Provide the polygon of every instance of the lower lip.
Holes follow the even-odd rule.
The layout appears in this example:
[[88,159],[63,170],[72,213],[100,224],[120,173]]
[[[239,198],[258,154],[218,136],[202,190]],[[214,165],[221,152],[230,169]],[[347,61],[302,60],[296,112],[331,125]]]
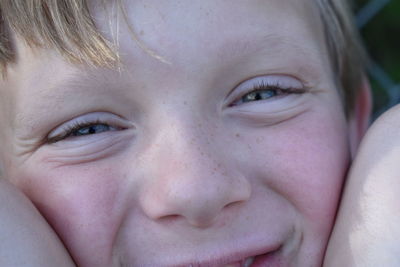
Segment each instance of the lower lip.
[[283,260],[280,256],[279,250],[274,252],[273,252],[265,254],[266,255],[260,255],[255,258],[255,260],[251,266],[252,267],[284,267],[289,266],[286,262],[285,264]]

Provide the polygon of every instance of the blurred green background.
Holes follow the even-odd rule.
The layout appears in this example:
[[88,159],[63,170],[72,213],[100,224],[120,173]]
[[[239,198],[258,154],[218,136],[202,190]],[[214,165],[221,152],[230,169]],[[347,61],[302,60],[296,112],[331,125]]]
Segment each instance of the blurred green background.
[[394,104],[399,102],[400,98],[400,0],[355,0],[355,12],[358,16],[357,20],[368,51],[374,63],[370,69],[370,77],[373,88],[374,98],[374,110],[377,115]]

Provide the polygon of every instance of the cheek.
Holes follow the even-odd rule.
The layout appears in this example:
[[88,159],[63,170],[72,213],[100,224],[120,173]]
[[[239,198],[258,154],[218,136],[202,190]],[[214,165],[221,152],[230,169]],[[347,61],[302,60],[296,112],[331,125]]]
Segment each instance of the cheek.
[[[97,163],[93,163],[86,166],[79,165],[60,167],[56,169],[48,169],[36,168],[32,166],[46,166],[40,162],[27,167],[25,172],[18,177],[17,184],[35,204],[60,237],[77,262],[86,265],[90,259],[100,262],[106,262],[112,248],[113,241],[117,232],[123,216],[122,204],[123,186],[123,181],[116,182],[121,175],[114,170]],[[103,255],[97,256],[93,259],[87,255]],[[108,161],[107,166],[115,166]],[[97,262],[89,262],[94,265]]]
[[246,169],[258,170],[258,173],[252,176],[262,177],[263,181],[269,188],[288,201],[295,209],[301,222],[308,229],[312,229],[313,233],[317,235],[321,234],[326,235],[330,230],[337,206],[342,184],[349,164],[349,155],[346,125],[344,120],[330,116],[321,115],[309,116],[290,122],[259,132],[255,135],[249,136],[248,143],[250,144],[248,157],[252,159],[251,166]]

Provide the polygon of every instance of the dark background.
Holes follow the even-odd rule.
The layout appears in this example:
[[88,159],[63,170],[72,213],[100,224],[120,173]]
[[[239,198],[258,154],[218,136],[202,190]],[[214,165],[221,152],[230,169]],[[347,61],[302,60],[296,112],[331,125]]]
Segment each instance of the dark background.
[[373,89],[374,99],[374,111],[377,116],[388,108],[400,102],[400,0],[354,0],[354,10],[357,16],[356,20],[359,26],[364,41],[373,63],[369,68],[369,75]]

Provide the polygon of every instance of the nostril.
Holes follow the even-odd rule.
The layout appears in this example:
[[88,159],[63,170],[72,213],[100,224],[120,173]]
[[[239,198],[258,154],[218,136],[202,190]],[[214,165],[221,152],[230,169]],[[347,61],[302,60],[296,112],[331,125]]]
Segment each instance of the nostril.
[[225,209],[230,209],[234,207],[242,205],[245,201],[246,200],[238,200],[240,201],[231,202],[225,205],[224,208]]

